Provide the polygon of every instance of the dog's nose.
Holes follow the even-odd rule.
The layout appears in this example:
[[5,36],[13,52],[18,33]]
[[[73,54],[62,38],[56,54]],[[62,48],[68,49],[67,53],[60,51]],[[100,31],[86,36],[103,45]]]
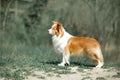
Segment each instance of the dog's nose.
[[49,34],[50,33],[50,29],[48,29]]
[[50,30],[51,29],[48,29],[48,33]]

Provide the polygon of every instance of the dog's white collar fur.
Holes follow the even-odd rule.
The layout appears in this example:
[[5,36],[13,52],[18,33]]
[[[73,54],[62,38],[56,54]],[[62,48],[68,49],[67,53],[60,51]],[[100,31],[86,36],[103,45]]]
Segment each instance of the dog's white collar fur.
[[64,34],[61,38],[61,35],[58,36],[58,38],[55,34],[52,38],[52,40],[54,48],[56,52],[63,53],[66,45],[67,45],[68,40],[72,37],[72,35],[68,33],[64,30]]

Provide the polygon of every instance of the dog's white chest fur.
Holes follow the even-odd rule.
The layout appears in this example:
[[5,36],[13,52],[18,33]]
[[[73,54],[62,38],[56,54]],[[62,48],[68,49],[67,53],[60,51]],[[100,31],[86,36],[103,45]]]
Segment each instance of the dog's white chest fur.
[[70,33],[64,32],[64,35],[61,37],[58,36],[58,37],[54,35],[52,38],[53,45],[56,52],[63,53],[64,51],[65,45],[66,47],[68,40],[73,36],[69,34]]

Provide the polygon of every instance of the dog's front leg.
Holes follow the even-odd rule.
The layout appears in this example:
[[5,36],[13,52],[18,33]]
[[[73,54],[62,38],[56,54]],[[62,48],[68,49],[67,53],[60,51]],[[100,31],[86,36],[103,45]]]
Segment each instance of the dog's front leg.
[[59,65],[58,63],[58,66],[63,66],[64,67],[66,63],[65,57],[65,53],[64,52],[62,58],[63,56],[62,61]]
[[63,56],[62,61],[59,65],[58,63],[58,66],[65,66],[66,62],[69,66],[70,64],[69,59],[70,55],[71,54],[63,53]]

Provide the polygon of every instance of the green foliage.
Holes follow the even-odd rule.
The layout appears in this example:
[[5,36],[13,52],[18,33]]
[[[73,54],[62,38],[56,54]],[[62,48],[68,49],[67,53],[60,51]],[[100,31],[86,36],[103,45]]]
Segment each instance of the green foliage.
[[[1,27],[0,35],[2,36],[2,40],[0,40],[1,41],[6,41],[10,43],[18,42],[33,45],[38,45],[46,43],[49,45],[50,43],[50,38],[47,31],[51,26],[53,20],[55,20],[59,21],[63,23],[64,27],[66,27],[69,32],[75,35],[84,36],[94,37],[99,40],[102,44],[110,44],[112,41],[115,45],[119,43],[119,37],[120,39],[119,32],[119,17],[120,17],[119,13],[120,13],[119,9],[119,5],[120,1],[118,0],[109,0],[105,1],[101,0],[93,0],[95,1],[87,0],[78,0],[74,1],[70,0],[55,0],[57,1],[51,0],[22,0],[18,1],[14,0],[6,1],[2,0],[1,3],[3,3],[1,7],[2,11],[1,12],[1,24],[0,29]],[[13,9],[17,9],[13,11],[10,10]]]

